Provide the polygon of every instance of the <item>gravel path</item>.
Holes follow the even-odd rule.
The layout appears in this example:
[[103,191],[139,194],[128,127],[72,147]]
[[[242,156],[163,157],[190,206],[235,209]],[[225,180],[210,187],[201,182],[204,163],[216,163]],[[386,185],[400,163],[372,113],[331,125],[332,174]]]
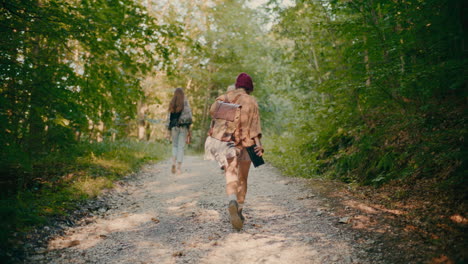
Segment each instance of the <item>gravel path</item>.
[[227,211],[227,202],[224,191],[224,177],[214,162],[204,161],[198,156],[187,156],[184,165],[184,172],[180,175],[171,175],[169,161],[148,165],[129,180],[116,185],[116,188],[107,194],[107,200],[110,208],[99,209],[99,213],[83,219],[77,225],[67,228],[63,234],[50,240],[47,247],[28,259],[32,263],[217,263],[385,263],[376,254],[370,260],[368,252],[364,252],[365,241],[356,242],[356,234],[350,232],[330,210],[326,199],[320,197],[307,186],[309,180],[284,177],[274,168],[268,164],[256,169],[252,168],[249,177],[249,189],[244,211],[246,220],[243,230],[235,231],[229,223]]

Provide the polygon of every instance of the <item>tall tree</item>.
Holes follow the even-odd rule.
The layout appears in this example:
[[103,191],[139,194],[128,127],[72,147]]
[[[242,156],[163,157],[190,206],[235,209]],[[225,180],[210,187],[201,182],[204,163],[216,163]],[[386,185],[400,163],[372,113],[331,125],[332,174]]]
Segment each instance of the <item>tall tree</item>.
[[[159,25],[155,19],[147,15],[145,8],[132,0],[114,1],[102,1],[18,0],[16,1],[1,1],[0,27],[2,31],[2,39],[0,43],[0,78],[1,82],[0,93],[1,139],[0,137],[2,175],[14,175],[19,171],[31,171],[33,162],[45,154],[67,148],[76,142],[76,135],[95,140],[96,135],[103,136],[106,132],[103,128],[112,129],[116,119],[123,120],[135,119],[135,106],[142,94],[139,78],[155,66],[164,69],[174,48],[171,40],[178,37],[178,27],[170,25]],[[23,183],[27,183],[29,178],[24,178]]]
[[[466,77],[467,55],[463,48],[466,41],[466,22],[462,15],[467,6],[461,1],[306,1],[302,0],[287,8],[280,8],[278,1],[269,1],[270,6],[278,15],[278,23],[274,28],[279,40],[285,42],[284,64],[289,65],[288,72],[294,77],[288,99],[294,107],[290,114],[290,126],[292,133],[285,134],[283,140],[293,143],[291,148],[276,148],[277,154],[286,160],[280,162],[305,174],[330,173],[347,181],[378,184],[406,175],[425,175],[429,171],[441,176],[446,168],[443,163],[451,164],[452,180],[459,183],[463,165],[463,152],[458,147],[466,122],[462,110],[466,104]],[[302,154],[300,159],[289,159],[287,153],[294,148]],[[440,153],[436,158],[428,156],[428,153]]]

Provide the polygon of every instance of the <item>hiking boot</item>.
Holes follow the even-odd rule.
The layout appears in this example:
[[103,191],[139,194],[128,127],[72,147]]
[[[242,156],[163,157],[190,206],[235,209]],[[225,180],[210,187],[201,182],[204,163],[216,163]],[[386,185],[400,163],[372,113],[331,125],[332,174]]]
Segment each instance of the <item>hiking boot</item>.
[[239,213],[240,220],[241,218],[242,224],[245,220],[245,217],[243,216],[242,211],[244,209],[240,209],[238,215]]
[[171,171],[174,175],[176,172],[176,166],[174,165],[172,165]]
[[233,200],[232,199],[229,203],[228,209],[230,216],[230,221],[233,227],[237,230],[238,230],[242,229],[243,225],[243,221],[240,216],[238,210],[238,205],[237,201]]

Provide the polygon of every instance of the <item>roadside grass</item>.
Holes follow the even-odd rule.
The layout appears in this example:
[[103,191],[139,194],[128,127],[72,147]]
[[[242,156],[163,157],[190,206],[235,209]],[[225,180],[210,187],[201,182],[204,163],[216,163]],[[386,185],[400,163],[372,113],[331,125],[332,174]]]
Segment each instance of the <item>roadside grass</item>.
[[51,217],[66,216],[69,211],[77,208],[79,202],[96,197],[105,189],[112,188],[115,181],[139,169],[142,165],[151,161],[157,161],[168,157],[170,153],[169,145],[164,142],[150,142],[118,141],[116,142],[104,142],[91,144],[85,143],[76,146],[66,152],[54,153],[49,154],[35,162],[34,166],[32,183],[27,188],[7,197],[2,196],[0,203],[0,245],[0,260],[8,259],[12,253],[19,250],[10,247],[15,247],[15,241],[31,230],[46,225]]

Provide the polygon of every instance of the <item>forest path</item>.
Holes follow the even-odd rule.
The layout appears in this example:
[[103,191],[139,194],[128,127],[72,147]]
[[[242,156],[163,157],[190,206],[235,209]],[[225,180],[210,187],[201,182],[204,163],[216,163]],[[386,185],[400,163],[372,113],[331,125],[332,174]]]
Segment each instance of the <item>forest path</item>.
[[256,168],[251,168],[249,179],[249,188],[245,209],[246,222],[242,231],[236,231],[232,228],[228,219],[226,198],[224,190],[224,176],[214,162],[204,161],[200,156],[186,156],[182,175],[170,174],[170,161],[147,165],[138,173],[117,184],[115,189],[106,194],[110,209],[99,209],[100,213],[81,220],[81,224],[66,229],[63,235],[56,237],[49,241],[47,249],[39,256],[33,256],[29,259],[35,263],[165,263],[270,263],[382,263],[375,254],[370,261],[361,247],[375,241],[365,242],[339,223],[339,218],[331,213],[326,199],[313,192],[307,179],[291,178],[283,176],[269,164]]

